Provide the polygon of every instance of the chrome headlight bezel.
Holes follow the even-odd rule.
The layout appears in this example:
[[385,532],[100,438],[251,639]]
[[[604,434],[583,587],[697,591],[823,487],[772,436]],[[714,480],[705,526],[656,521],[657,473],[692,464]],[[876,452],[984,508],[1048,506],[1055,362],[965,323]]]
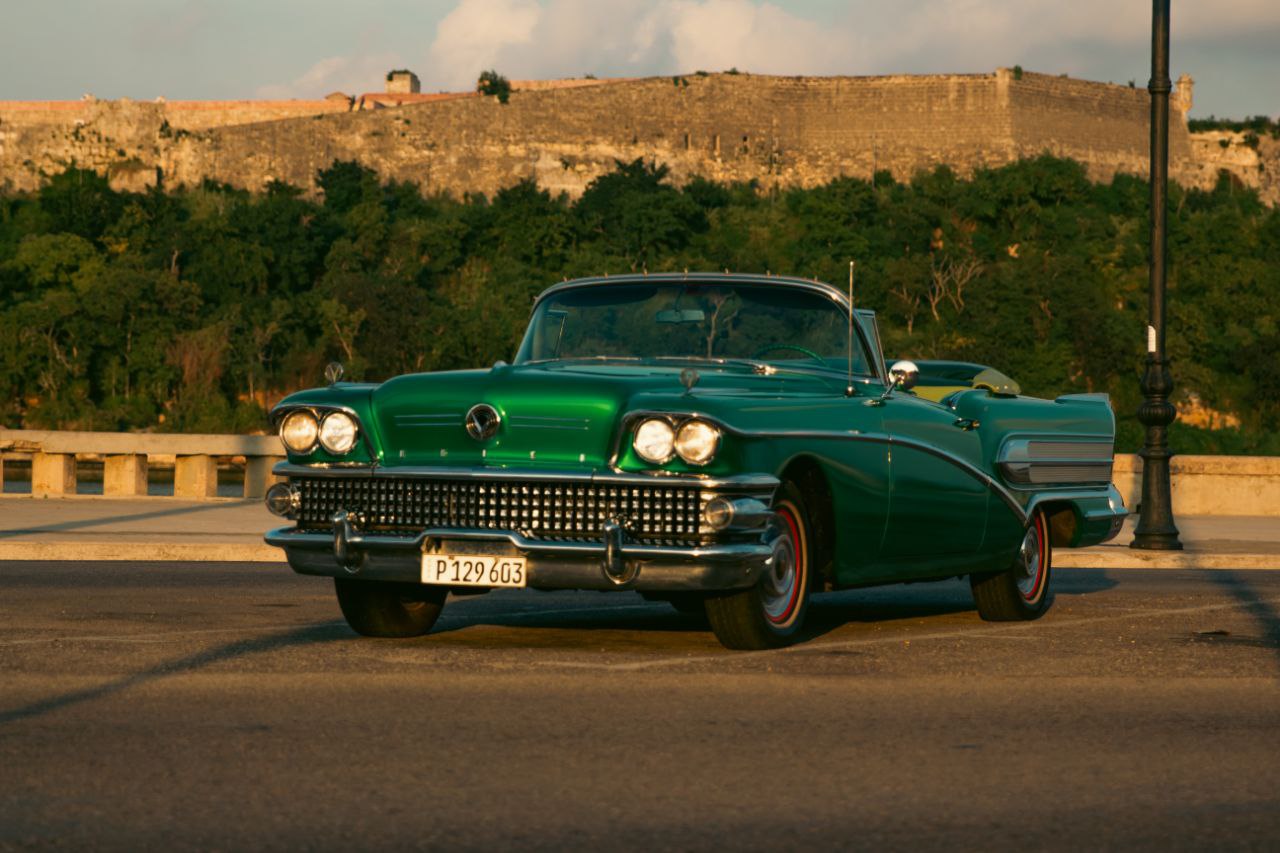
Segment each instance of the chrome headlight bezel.
[[675,447],[676,431],[666,419],[658,417],[649,417],[640,422],[634,431],[632,445],[634,450],[641,459],[651,464],[660,465],[665,464],[675,457],[676,453]]
[[313,452],[318,442],[321,424],[313,412],[305,409],[298,409],[288,413],[281,419],[278,434],[286,449],[292,453],[303,455]]
[[354,417],[344,411],[332,411],[324,414],[319,426],[318,440],[321,447],[327,452],[336,456],[342,456],[351,452],[356,446],[359,436],[359,424]]
[[674,444],[676,452],[686,464],[701,467],[713,461],[718,451],[722,435],[721,431],[714,423],[698,418],[693,418],[682,423],[677,431]]

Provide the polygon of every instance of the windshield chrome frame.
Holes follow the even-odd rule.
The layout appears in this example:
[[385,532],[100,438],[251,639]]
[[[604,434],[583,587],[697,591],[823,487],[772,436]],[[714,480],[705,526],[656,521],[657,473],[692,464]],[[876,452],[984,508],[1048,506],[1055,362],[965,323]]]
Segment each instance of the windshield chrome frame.
[[[579,359],[521,359],[533,329],[532,319],[545,299],[569,290],[588,287],[620,284],[625,285],[652,283],[669,285],[683,283],[711,285],[719,284],[780,286],[801,289],[824,296],[846,314],[851,310],[848,299],[844,292],[822,281],[783,276],[734,273],[653,273],[594,277],[564,281],[549,287],[536,297],[530,315],[530,322],[518,348],[513,365],[548,364],[590,359],[645,362],[652,359],[640,356],[583,357]],[[870,373],[856,373],[856,377],[868,377],[885,384],[887,378],[880,370],[883,360],[883,353],[876,353],[860,321],[853,324],[859,342],[863,348]],[[771,366],[781,370],[797,369],[845,374],[846,370],[803,364],[781,366],[769,361]],[[745,363],[751,359],[702,358],[689,355],[688,360],[724,364]]]

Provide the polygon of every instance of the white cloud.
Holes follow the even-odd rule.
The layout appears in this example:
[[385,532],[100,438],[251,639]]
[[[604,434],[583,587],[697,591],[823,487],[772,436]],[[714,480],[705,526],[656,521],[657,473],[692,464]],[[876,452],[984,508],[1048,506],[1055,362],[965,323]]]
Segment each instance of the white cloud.
[[846,55],[856,39],[823,28],[815,22],[795,16],[770,3],[757,4],[746,0],[708,0],[693,2],[668,3],[660,14],[663,28],[670,33],[673,70],[725,70],[733,67],[763,73],[796,74],[832,72],[849,62]]
[[457,7],[442,19],[438,25],[436,38],[431,46],[429,63],[433,73],[428,78],[445,88],[456,89],[472,86],[480,72],[497,65],[507,49],[531,43],[544,12],[534,0],[462,0]]
[[512,79],[580,76],[589,72],[603,76],[646,76],[734,68],[765,73],[830,73],[840,69],[850,43],[816,23],[773,4],[741,0],[614,0],[549,0],[543,6],[533,0],[462,0],[440,23],[426,58],[424,85],[430,88],[468,88],[482,70],[492,67]]
[[379,53],[354,57],[348,56],[336,56],[323,59],[315,63],[295,79],[286,83],[269,84],[258,87],[255,92],[255,97],[270,99],[306,98],[319,98],[337,90],[351,95],[380,90],[387,71],[401,66],[401,59],[395,53]]
[[[424,91],[471,89],[480,72],[491,67],[512,79],[600,76],[653,76],[737,68],[745,72],[781,74],[889,74],[982,72],[1019,64],[1031,71],[1067,73],[1088,79],[1145,82],[1149,67],[1150,5],[1136,0],[1074,0],[1070,3],[1045,0],[850,0],[844,3],[797,0],[455,0],[431,32],[418,34],[418,48],[401,34],[398,53],[364,54],[357,48],[318,62],[291,81],[259,88],[259,97],[318,96],[336,89],[354,93],[381,88],[383,75],[390,67],[412,67],[422,76]],[[1276,109],[1263,80],[1280,76],[1280,54],[1269,35],[1280,36],[1280,3],[1275,0],[1217,0],[1179,4],[1173,9],[1173,73],[1188,71],[1198,79],[1197,110],[1234,113]]]

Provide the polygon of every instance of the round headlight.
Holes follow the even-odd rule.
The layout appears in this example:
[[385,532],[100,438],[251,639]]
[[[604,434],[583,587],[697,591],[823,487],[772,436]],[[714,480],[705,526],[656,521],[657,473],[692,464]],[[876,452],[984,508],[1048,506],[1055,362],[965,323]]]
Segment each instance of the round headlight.
[[642,422],[636,431],[633,446],[639,456],[647,462],[658,464],[662,464],[670,460],[674,454],[675,435],[673,429],[667,421],[657,418],[652,418]]
[[720,439],[720,432],[718,428],[705,421],[695,419],[687,422],[681,426],[675,440],[675,450],[685,462],[692,465],[704,465],[711,461],[717,450]]
[[312,451],[316,443],[319,427],[315,417],[310,412],[299,410],[291,413],[285,417],[280,426],[279,434],[282,441],[289,450],[296,453],[308,453]]
[[343,455],[350,451],[355,444],[357,433],[356,421],[350,416],[342,412],[333,412],[325,416],[320,427],[319,440],[323,448],[330,453],[336,455]]

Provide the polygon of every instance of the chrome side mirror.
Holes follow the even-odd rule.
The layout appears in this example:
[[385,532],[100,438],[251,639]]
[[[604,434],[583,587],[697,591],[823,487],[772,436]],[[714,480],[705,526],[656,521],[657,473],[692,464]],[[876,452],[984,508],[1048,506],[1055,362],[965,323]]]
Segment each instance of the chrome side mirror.
[[907,360],[901,360],[894,363],[889,372],[889,380],[882,395],[867,401],[867,405],[877,406],[882,405],[892,394],[896,389],[909,390],[915,387],[918,379],[919,369],[915,363]]
[[903,390],[912,390],[918,381],[919,369],[913,361],[902,360],[894,363],[889,372],[890,380],[890,389],[899,388]]

